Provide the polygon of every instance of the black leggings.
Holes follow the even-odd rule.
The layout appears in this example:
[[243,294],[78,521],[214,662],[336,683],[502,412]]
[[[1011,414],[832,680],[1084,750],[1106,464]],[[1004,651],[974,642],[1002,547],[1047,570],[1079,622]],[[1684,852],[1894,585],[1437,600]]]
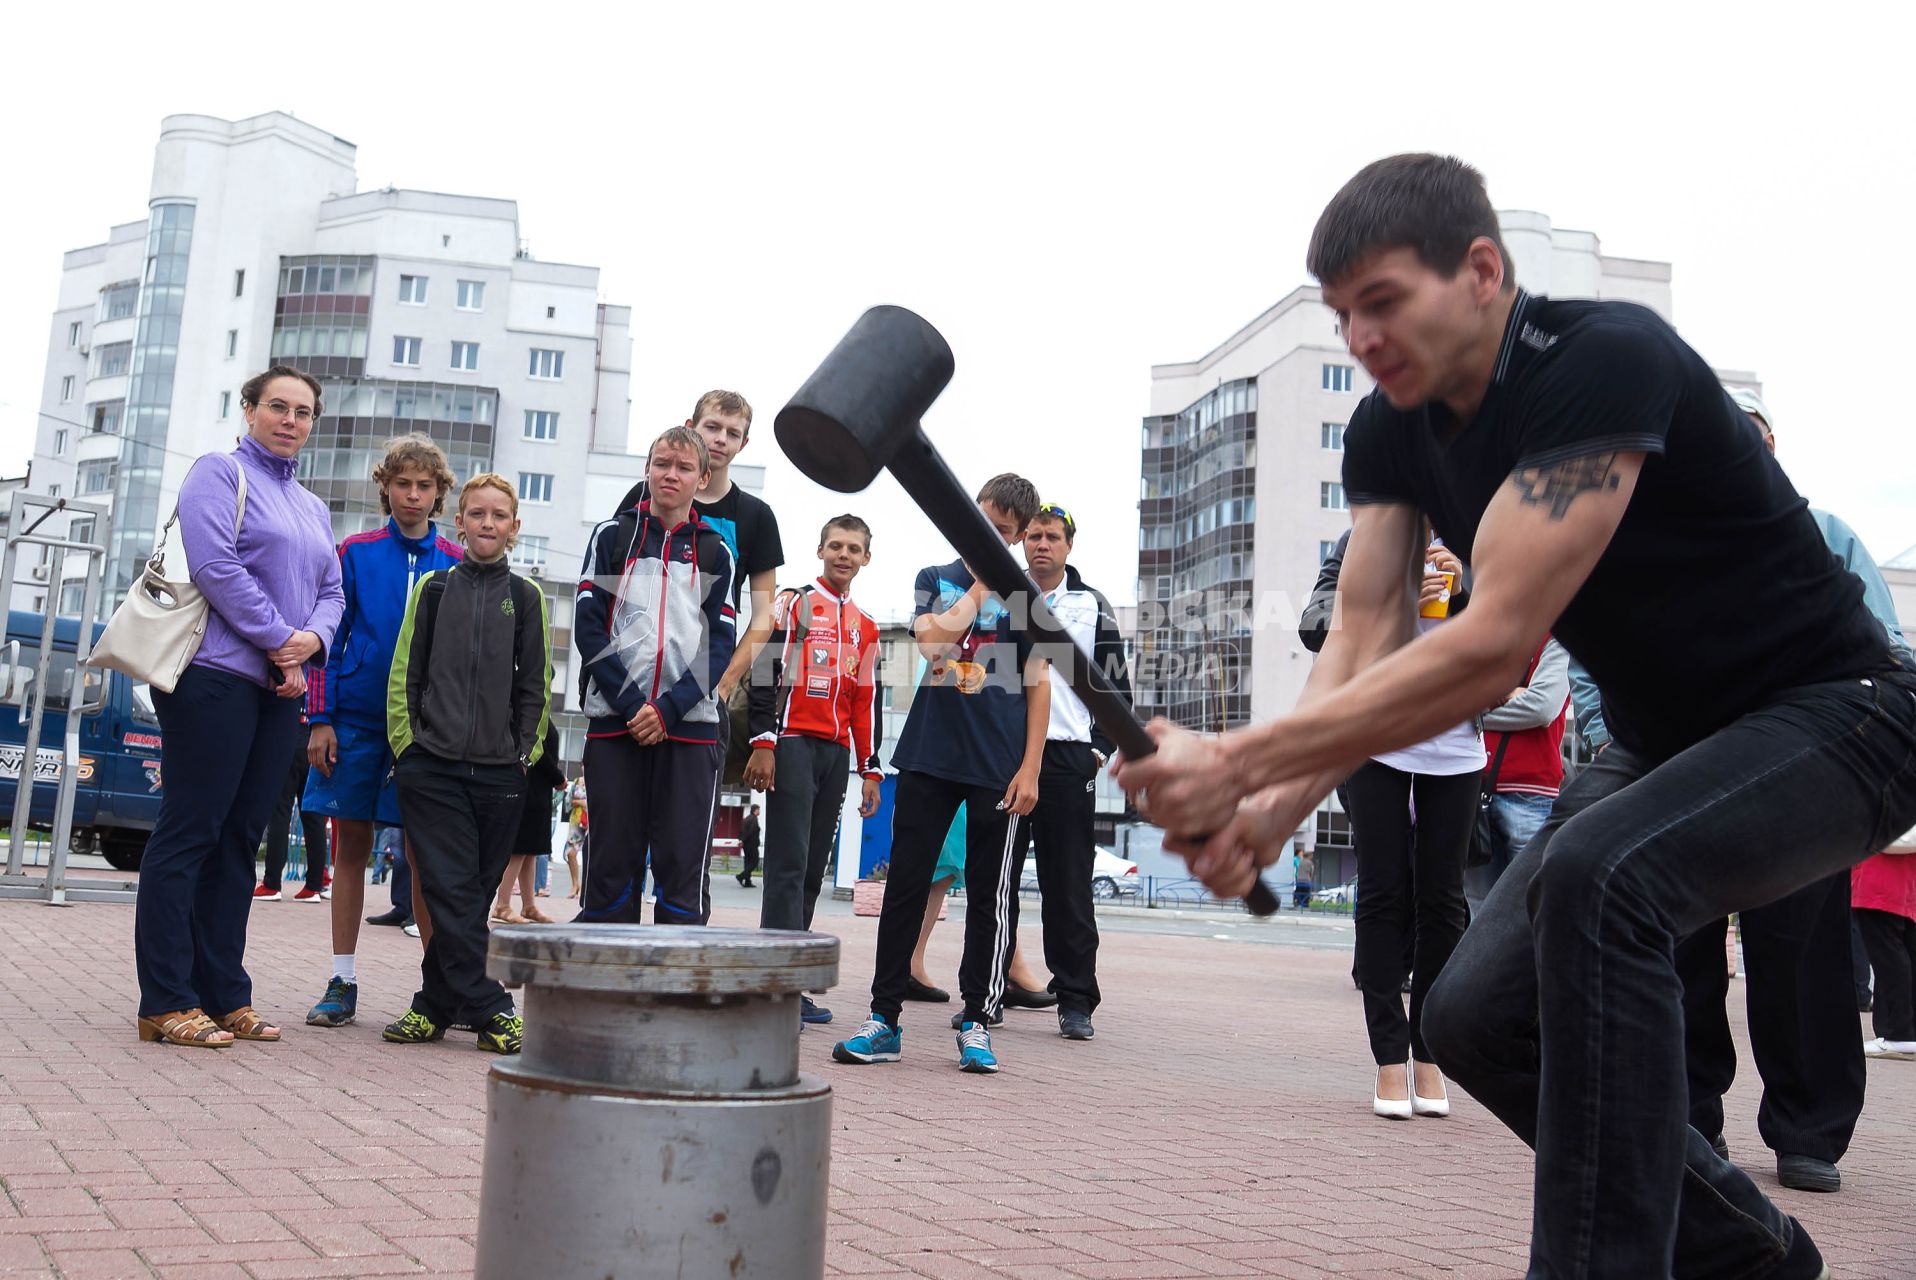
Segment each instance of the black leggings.
[[[1419,1025],[1423,1000],[1464,932],[1467,915],[1462,885],[1464,862],[1478,805],[1481,771],[1445,776],[1411,774],[1371,760],[1348,779],[1347,796],[1357,863],[1355,975],[1361,990],[1374,1060],[1380,1065],[1403,1064],[1408,1057],[1430,1062]],[[1408,955],[1412,981],[1408,1021],[1401,996]]]

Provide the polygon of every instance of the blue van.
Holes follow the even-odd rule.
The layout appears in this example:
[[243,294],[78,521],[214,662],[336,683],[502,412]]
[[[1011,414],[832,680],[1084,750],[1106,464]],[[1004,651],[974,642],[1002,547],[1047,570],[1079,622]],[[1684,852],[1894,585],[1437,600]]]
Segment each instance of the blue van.
[[[116,671],[86,669],[82,705],[96,705],[82,720],[73,815],[73,849],[99,853],[118,871],[136,871],[159,810],[161,730],[148,686]],[[67,725],[66,683],[73,666],[79,619],[57,617],[47,683],[51,689],[42,723],[30,817],[32,829],[51,830]],[[21,706],[0,703],[0,822],[11,823],[24,754],[28,718]],[[37,613],[16,610],[9,613],[4,661],[13,661],[30,676],[37,670],[44,619]],[[104,624],[93,624],[96,639]]]

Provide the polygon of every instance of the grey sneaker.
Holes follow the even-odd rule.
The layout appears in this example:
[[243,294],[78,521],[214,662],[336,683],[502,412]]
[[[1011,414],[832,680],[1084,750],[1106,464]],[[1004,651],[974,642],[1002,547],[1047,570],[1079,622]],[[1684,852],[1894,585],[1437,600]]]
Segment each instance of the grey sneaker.
[[1089,1013],[1071,1009],[1060,1009],[1058,1017],[1060,1035],[1067,1040],[1086,1041],[1094,1039],[1095,1031]]

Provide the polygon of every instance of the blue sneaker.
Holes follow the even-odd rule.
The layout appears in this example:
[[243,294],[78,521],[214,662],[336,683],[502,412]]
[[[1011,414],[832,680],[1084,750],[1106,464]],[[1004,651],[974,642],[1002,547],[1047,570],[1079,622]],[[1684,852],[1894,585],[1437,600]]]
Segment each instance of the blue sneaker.
[[308,1013],[306,1023],[310,1026],[335,1027],[343,1026],[355,1020],[356,1012],[357,984],[348,982],[337,976],[330,979],[322,999]]
[[963,1024],[956,1039],[960,1054],[960,1069],[966,1072],[977,1073],[996,1073],[999,1069],[997,1060],[991,1050],[989,1032],[985,1026],[975,1022],[968,1022]]
[[900,1060],[902,1051],[902,1030],[889,1025],[874,1012],[861,1026],[856,1035],[835,1045],[832,1052],[834,1060],[844,1063],[869,1063],[892,1062]]
[[808,996],[801,995],[801,1005],[800,1014],[802,1023],[811,1024],[827,1024],[833,1020],[832,1011],[817,1004]]

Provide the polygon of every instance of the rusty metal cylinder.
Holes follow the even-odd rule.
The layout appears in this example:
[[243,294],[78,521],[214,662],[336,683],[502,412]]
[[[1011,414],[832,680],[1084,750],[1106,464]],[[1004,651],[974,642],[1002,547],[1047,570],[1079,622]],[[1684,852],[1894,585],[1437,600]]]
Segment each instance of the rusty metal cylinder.
[[505,926],[490,936],[490,975],[521,991],[524,1049],[490,1069],[475,1280],[631,1280],[691,1276],[768,1280],[819,1280],[824,1270],[831,1104],[829,1086],[798,1071],[800,994],[836,983],[839,940],[811,933],[663,926]]

